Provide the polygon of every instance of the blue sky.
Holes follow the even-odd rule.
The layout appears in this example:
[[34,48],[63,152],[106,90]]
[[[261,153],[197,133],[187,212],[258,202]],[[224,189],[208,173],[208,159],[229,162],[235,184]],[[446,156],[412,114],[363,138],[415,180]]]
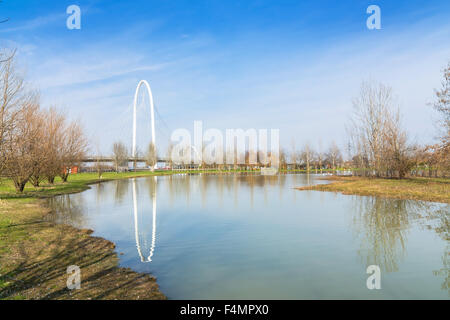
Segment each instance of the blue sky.
[[[111,1],[46,1],[4,0],[0,5],[0,15],[11,19],[0,26],[0,41],[2,46],[18,48],[18,56],[21,68],[32,85],[40,90],[44,107],[54,105],[65,110],[71,118],[80,118],[92,143],[92,151],[99,146],[102,153],[109,153],[114,141],[121,140],[131,145],[132,103],[135,87],[142,78],[151,84],[156,105],[164,123],[157,118],[157,140],[163,150],[172,129],[181,128],[193,129],[193,120],[202,120],[204,128],[279,128],[282,145],[290,151],[294,140],[297,149],[307,142],[325,149],[332,140],[344,147],[346,143],[345,123],[352,109],[351,100],[357,95],[362,80],[374,80],[392,86],[404,117],[404,124],[414,139],[420,142],[430,142],[435,134],[433,120],[436,116],[427,104],[433,100],[433,89],[439,87],[442,76],[441,71],[450,59],[450,1],[270,1],[179,0]],[[138,146],[143,150],[150,139],[149,116],[141,106],[139,110]],[[81,7],[81,30],[67,30],[66,25],[66,9],[71,3]],[[366,9],[371,3],[381,7],[381,30],[367,30],[366,25]]]

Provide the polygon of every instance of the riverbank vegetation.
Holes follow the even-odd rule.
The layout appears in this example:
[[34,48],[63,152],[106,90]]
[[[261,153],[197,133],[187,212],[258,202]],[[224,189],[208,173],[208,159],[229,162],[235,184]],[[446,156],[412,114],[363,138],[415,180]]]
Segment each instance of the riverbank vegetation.
[[450,62],[443,72],[442,87],[435,91],[435,102],[430,105],[437,111],[439,116],[438,125],[437,142],[433,144],[421,145],[410,139],[403,125],[400,109],[396,104],[393,89],[380,83],[366,82],[362,84],[359,96],[353,100],[353,112],[347,125],[348,143],[345,152],[332,142],[328,150],[324,152],[321,147],[315,148],[308,143],[298,153],[294,147],[290,155],[282,151],[281,156],[282,167],[288,166],[286,159],[290,159],[291,166],[309,171],[326,168],[336,168],[336,166],[349,170],[354,175],[368,177],[387,177],[394,178],[417,177],[449,177],[450,171]]

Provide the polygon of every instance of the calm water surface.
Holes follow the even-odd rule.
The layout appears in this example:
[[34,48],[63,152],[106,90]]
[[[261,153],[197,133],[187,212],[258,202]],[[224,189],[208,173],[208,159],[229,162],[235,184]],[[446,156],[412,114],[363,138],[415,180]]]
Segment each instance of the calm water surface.
[[[162,291],[171,299],[363,299],[449,298],[449,205],[426,202],[343,195],[325,192],[296,190],[292,187],[325,182],[313,176],[291,174],[276,176],[242,175],[181,175],[141,178],[108,182],[96,185],[83,193],[56,197],[49,200],[56,213],[50,217],[57,221],[95,230],[94,234],[115,242],[121,266],[155,275]],[[381,267],[381,290],[368,290],[366,268],[374,264]]]

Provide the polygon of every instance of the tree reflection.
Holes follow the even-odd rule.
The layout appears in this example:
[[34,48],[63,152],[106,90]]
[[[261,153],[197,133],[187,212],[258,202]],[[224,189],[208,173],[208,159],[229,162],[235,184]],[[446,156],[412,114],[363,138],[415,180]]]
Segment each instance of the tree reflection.
[[124,200],[128,193],[129,181],[127,180],[116,180],[115,183],[114,196],[114,200],[116,204],[122,204]]
[[[449,242],[449,205],[419,201],[409,200],[402,200],[374,197],[355,197],[353,202],[355,215],[352,220],[353,229],[357,237],[361,238],[361,246],[358,252],[366,266],[367,265],[377,264],[383,270],[387,272],[393,272],[398,271],[398,264],[404,256],[407,239],[407,233],[412,223],[416,222],[426,228],[434,231],[445,241]],[[444,277],[444,281],[441,287],[445,290],[449,290],[449,249],[448,244],[442,257],[443,268],[432,272],[437,276]]]
[[81,228],[86,224],[84,213],[84,203],[83,198],[80,194],[76,194],[72,195],[66,194],[68,195],[64,195],[53,197],[48,199],[48,205],[52,210],[52,211],[47,218],[55,222],[66,224],[70,224],[76,227]]
[[357,197],[354,203],[356,207],[354,211],[356,213],[353,217],[353,226],[357,236],[361,238],[361,247],[358,253],[364,261],[365,265],[378,265],[383,271],[390,272],[398,271],[398,261],[404,257],[407,230],[409,229],[411,217],[408,208],[409,204],[407,200],[398,200],[375,197]]
[[425,218],[425,222],[424,223],[426,227],[435,231],[443,240],[447,242],[447,245],[443,254],[441,258],[443,266],[441,269],[433,271],[433,274],[444,279],[441,285],[441,289],[449,291],[448,292],[450,296],[450,248],[449,244],[450,238],[450,225],[449,221],[450,215],[450,205],[440,206],[436,209],[436,204],[430,208],[429,207],[428,213]]

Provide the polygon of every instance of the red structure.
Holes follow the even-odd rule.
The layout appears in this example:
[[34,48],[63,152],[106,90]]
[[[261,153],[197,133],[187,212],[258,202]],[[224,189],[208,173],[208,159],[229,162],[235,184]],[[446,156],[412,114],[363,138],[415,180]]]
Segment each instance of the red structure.
[[64,173],[67,173],[67,169],[69,169],[69,173],[72,174],[77,174],[79,169],[78,166],[73,166],[69,168],[64,168]]

